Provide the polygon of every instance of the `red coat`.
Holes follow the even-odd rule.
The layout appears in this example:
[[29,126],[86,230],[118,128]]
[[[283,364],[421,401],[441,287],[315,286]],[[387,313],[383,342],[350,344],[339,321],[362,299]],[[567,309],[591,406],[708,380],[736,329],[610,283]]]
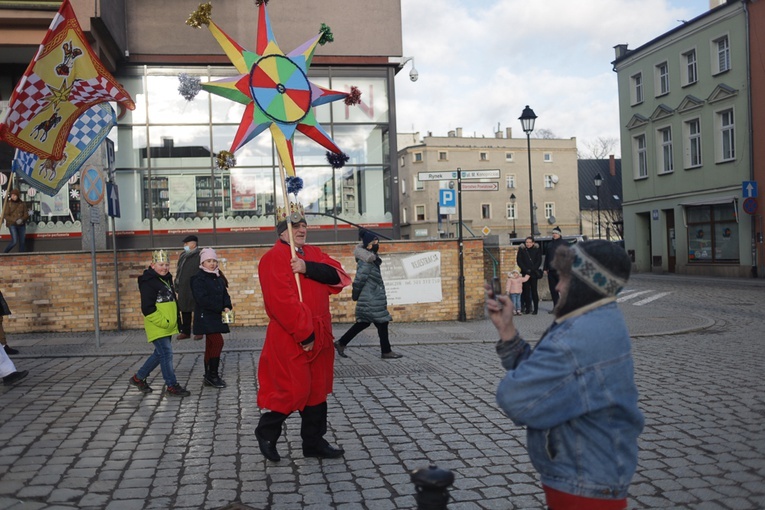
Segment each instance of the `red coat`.
[[[338,293],[352,281],[339,262],[327,256],[318,247],[303,245],[303,260],[326,264],[335,268],[341,280],[339,284],[332,286],[312,280],[300,273],[303,303],[299,299],[295,277],[290,264],[290,246],[278,240],[273,248],[268,251],[259,262],[258,271],[265,309],[270,321],[267,328],[265,342],[258,366],[258,407],[286,414],[325,402],[333,387],[334,349],[329,296]],[[304,351],[300,343],[309,338],[311,332],[315,334],[314,348],[309,352]]]

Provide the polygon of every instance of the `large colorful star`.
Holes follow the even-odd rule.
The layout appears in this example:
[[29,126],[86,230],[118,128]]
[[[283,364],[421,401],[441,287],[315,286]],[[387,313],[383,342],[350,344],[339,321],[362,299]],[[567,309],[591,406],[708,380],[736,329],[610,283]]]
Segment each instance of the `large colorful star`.
[[280,48],[275,40],[264,2],[259,7],[255,53],[245,50],[208,18],[204,19],[209,29],[240,75],[202,84],[203,89],[247,106],[230,149],[232,154],[265,130],[270,129],[280,159],[288,176],[295,176],[293,152],[293,139],[295,132],[299,131],[332,152],[342,154],[339,148],[316,120],[313,107],[348,97],[348,93],[329,90],[310,82],[306,76],[316,48],[321,38],[321,33],[286,55]]

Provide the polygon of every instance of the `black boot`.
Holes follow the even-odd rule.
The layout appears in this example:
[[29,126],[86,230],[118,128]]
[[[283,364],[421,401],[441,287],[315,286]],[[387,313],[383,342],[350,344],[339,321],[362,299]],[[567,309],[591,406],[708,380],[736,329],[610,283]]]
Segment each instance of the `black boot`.
[[9,386],[14,384],[24,378],[28,375],[28,370],[22,371],[17,371],[10,374],[4,377],[3,378],[3,385]]
[[259,449],[266,459],[277,463],[281,458],[276,448],[276,444],[281,434],[282,426],[288,415],[272,411],[262,414],[258,425],[255,430],[255,435],[259,445]]
[[210,358],[206,365],[206,372],[204,377],[204,381],[205,385],[211,386],[217,388],[222,388],[226,387],[226,383],[220,377],[218,372],[220,360],[220,358]]
[[300,413],[302,419],[301,428],[301,437],[303,441],[303,453],[304,457],[326,458],[339,458],[344,454],[344,450],[340,448],[334,448],[323,438],[327,431],[327,402],[322,403],[314,406],[306,406]]

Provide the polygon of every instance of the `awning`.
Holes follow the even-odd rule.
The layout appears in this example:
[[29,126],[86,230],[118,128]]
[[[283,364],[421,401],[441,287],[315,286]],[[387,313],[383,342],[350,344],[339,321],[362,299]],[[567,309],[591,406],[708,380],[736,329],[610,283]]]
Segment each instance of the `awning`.
[[682,202],[677,205],[683,206],[683,218],[685,227],[687,228],[687,211],[686,207],[691,206],[716,205],[729,204],[733,204],[735,219],[736,223],[739,223],[739,219],[737,202],[739,197],[735,196],[727,196],[723,197],[711,198],[688,202]]

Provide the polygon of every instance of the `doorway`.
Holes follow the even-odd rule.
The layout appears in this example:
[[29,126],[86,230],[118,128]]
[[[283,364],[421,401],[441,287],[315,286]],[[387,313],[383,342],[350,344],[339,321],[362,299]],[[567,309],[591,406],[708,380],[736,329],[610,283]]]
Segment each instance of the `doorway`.
[[676,273],[676,237],[675,222],[674,209],[664,211],[666,219],[667,245],[667,262],[668,266],[667,269],[669,273]]

